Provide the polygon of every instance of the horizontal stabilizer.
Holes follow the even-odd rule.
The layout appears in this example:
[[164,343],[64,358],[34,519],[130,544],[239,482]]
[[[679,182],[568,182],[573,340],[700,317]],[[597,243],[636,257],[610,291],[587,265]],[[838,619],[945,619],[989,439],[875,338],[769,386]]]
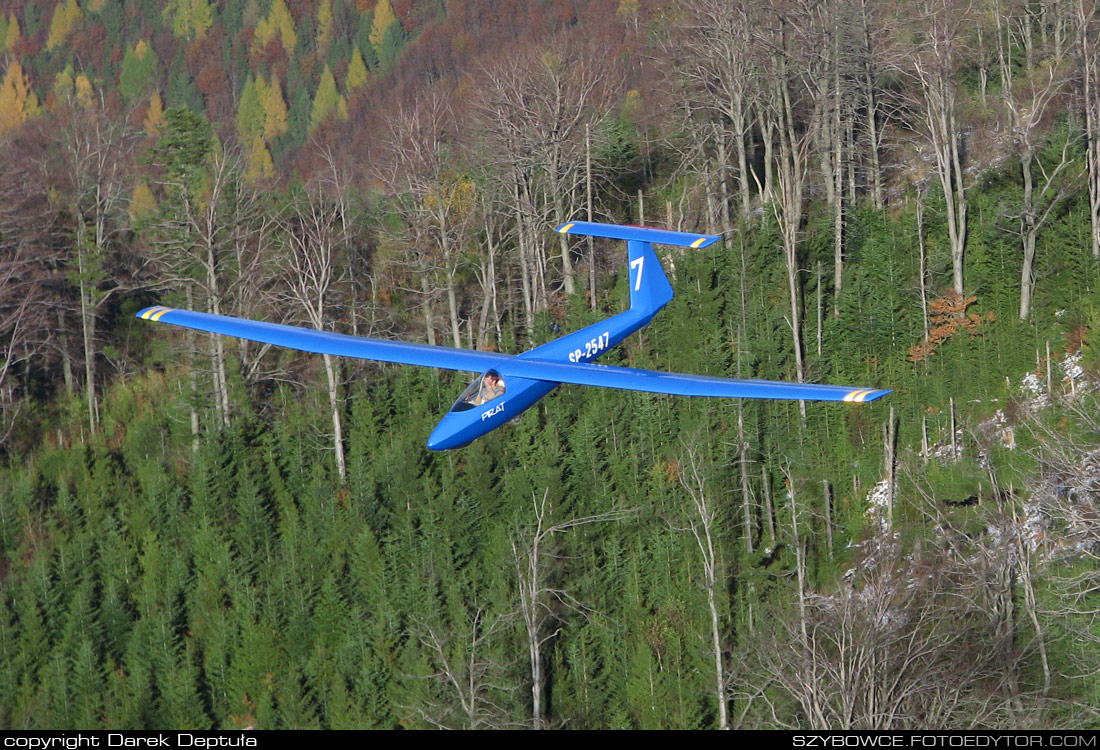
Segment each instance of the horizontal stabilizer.
[[592,236],[623,240],[631,240],[659,244],[698,248],[705,247],[721,238],[717,236],[641,227],[578,221],[562,225],[556,231],[560,233],[587,236]]
[[683,396],[718,397],[863,402],[875,400],[891,392],[886,390],[840,386],[756,380],[740,380],[585,363],[567,363],[517,358],[498,365],[497,369],[506,379],[509,375],[538,380]]
[[511,355],[498,353],[360,337],[343,334],[157,306],[142,310],[135,315],[140,318],[197,330],[226,335],[308,352],[469,372],[483,372],[511,359]]

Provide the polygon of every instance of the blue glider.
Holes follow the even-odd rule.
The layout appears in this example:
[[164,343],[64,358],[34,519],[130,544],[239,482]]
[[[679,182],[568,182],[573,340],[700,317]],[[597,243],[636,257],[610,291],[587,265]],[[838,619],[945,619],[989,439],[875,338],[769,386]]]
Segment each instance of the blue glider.
[[644,326],[672,299],[673,293],[652,243],[698,248],[713,244],[719,237],[655,229],[575,221],[557,228],[559,233],[627,240],[629,260],[630,309],[556,340],[515,356],[506,354],[375,339],[157,306],[139,311],[139,318],[311,352],[480,373],[431,433],[426,446],[433,451],[460,448],[521,414],[562,382],[672,395],[691,396],[868,402],[889,394],[890,390],[755,380],[739,380],[593,364],[594,360]]

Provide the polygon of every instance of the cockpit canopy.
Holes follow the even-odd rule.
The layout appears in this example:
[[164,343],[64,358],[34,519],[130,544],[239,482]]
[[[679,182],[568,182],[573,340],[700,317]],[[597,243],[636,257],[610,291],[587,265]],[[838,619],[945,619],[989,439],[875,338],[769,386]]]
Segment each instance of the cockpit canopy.
[[473,380],[452,407],[451,412],[461,412],[480,406],[496,399],[505,394],[505,385],[503,377],[494,370],[489,370]]

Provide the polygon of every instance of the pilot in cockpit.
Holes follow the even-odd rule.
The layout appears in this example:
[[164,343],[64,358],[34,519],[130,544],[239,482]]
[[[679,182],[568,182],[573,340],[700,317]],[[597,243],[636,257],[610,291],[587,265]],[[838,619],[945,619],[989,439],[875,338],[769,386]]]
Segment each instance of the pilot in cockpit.
[[500,375],[494,372],[489,372],[484,377],[474,405],[479,405],[487,403],[504,394],[505,390],[504,382]]

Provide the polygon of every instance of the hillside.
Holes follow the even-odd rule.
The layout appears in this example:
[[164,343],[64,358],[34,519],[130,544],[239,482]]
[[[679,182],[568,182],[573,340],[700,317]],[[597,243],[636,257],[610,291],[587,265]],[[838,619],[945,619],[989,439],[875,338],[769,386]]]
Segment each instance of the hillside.
[[[598,0],[210,1],[0,3],[0,715],[0,728],[980,728],[1096,726],[1097,493],[1100,265],[1100,18],[1090,2],[905,3]],[[732,377],[861,384],[895,391],[873,405],[702,400],[562,386],[518,421],[461,450],[434,455],[423,444],[469,376],[303,354],[136,321],[133,313],[154,303],[382,338],[516,353],[622,310],[628,298],[625,252],[617,243],[572,241],[552,227],[582,218],[722,234],[706,250],[661,250],[677,296],[649,327],[606,356],[606,363]]]

